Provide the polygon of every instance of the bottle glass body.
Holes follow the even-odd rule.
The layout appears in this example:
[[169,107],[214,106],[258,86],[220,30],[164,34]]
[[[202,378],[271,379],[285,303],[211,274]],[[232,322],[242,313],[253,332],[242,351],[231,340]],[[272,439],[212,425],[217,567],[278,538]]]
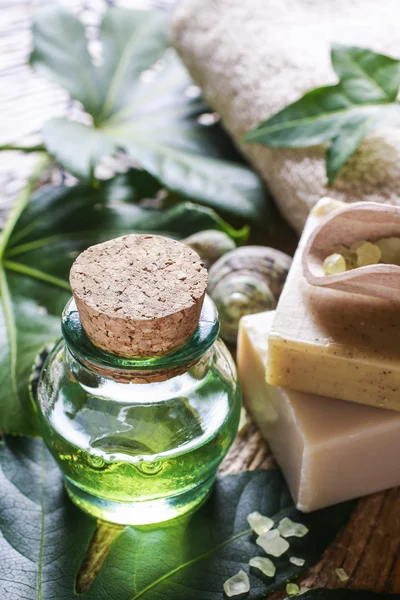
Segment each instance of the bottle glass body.
[[178,516],[194,508],[206,497],[215,478],[218,467],[236,436],[240,414],[240,389],[237,381],[235,366],[228,350],[218,336],[218,320],[212,300],[206,298],[197,330],[185,346],[164,357],[124,359],[95,348],[84,332],[73,300],[68,304],[63,315],[63,338],[55,347],[46,360],[38,385],[37,412],[42,435],[63,473],[67,490],[73,501],[95,517],[118,523],[139,525],[159,522]]

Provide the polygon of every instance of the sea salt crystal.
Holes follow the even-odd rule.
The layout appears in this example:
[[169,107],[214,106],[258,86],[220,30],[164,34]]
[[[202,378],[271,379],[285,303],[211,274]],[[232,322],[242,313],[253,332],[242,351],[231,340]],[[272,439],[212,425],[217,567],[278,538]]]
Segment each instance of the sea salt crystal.
[[231,597],[243,594],[249,592],[250,588],[250,584],[248,576],[242,569],[237,574],[226,580],[223,586],[225,594],[229,597]]
[[349,580],[349,577],[343,568],[338,568],[335,570],[338,577],[341,582],[345,582]]
[[276,570],[275,566],[269,558],[265,557],[253,557],[249,562],[249,566],[253,567],[259,570],[268,577],[274,577]]
[[280,535],[278,529],[273,529],[275,530],[268,531],[262,534],[257,538],[256,542],[266,553],[275,557],[281,556],[289,547],[289,543],[284,539]]
[[247,516],[247,520],[251,528],[256,534],[260,535],[272,529],[274,521],[268,517],[262,515],[256,511],[251,513]]
[[304,525],[300,523],[294,523],[291,519],[284,517],[280,522],[277,529],[282,536],[286,538],[289,537],[298,537],[300,538],[305,536],[309,532],[308,528]]

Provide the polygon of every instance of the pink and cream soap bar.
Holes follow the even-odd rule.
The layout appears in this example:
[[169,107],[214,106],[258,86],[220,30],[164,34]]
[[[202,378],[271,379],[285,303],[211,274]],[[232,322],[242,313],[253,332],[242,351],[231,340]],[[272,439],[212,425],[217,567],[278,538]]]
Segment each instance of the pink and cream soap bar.
[[[306,512],[371,493],[400,484],[400,413],[343,401],[306,392],[294,391],[284,387],[277,387],[266,382],[265,374],[269,358],[269,332],[273,331],[274,311],[243,317],[240,324],[238,347],[238,368],[246,406],[268,442],[277,461],[284,473],[297,507]],[[362,397],[357,402],[369,403],[369,398]],[[368,385],[364,391],[359,393],[368,394]]]

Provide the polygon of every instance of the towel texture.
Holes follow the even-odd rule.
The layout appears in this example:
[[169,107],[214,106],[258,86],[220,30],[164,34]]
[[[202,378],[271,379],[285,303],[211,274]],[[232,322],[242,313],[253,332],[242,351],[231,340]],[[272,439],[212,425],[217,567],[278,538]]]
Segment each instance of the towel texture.
[[333,187],[328,188],[325,170],[324,147],[301,149],[271,149],[260,145],[240,144],[238,140],[242,134],[315,87],[334,83],[338,80],[330,64],[330,46],[332,42],[364,47],[400,58],[400,0],[183,0],[176,6],[171,23],[171,38],[192,76],[202,89],[209,104],[220,113],[224,124],[244,154],[266,181],[283,214],[297,230],[301,231],[309,211],[321,196],[329,195],[347,202],[364,200],[400,204],[400,129],[379,130],[368,136],[338,176]]

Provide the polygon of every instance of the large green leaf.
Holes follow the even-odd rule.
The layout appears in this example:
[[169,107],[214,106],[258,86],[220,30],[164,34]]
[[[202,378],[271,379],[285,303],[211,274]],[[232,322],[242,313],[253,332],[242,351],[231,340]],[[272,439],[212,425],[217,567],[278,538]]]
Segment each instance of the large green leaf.
[[[168,188],[210,206],[267,225],[266,201],[262,183],[252,170],[227,159],[227,138],[219,125],[205,126],[198,121],[198,117],[209,110],[199,97],[192,98],[187,95],[191,81],[184,67],[171,49],[167,50],[166,28],[164,12],[115,9],[106,10],[100,29],[103,63],[95,67],[87,50],[83,26],[73,15],[61,7],[52,5],[36,11],[33,32],[34,47],[30,63],[39,72],[66,88],[74,99],[79,100],[92,119],[92,126],[60,117],[47,122],[44,127],[44,138],[47,149],[68,170],[81,179],[91,180],[95,167],[103,157],[122,149],[138,164],[156,177]],[[158,59],[157,67],[149,70]],[[147,78],[142,74],[146,70]]]
[[[246,518],[249,513],[256,510],[273,518],[277,523],[284,515],[305,523],[310,532],[303,538],[290,538],[290,550],[275,561],[278,575],[272,579],[265,578],[255,571],[250,573],[251,590],[247,598],[255,600],[280,587],[306,570],[319,559],[325,549],[333,540],[351,513],[354,503],[347,503],[304,516],[296,510],[281,474],[276,470],[249,472],[219,478],[210,499],[199,511],[188,517],[157,527],[136,529],[127,527],[113,544],[102,568],[88,592],[75,595],[75,579],[93,531],[93,521],[69,503],[61,487],[61,477],[41,441],[9,439],[0,449],[0,555],[3,559],[0,571],[0,587],[1,597],[19,600],[54,600],[80,598],[84,600],[189,600],[224,600],[223,582],[241,568],[249,573],[248,561],[251,557],[264,554],[255,543],[255,537],[249,530]],[[289,556],[303,557],[307,563],[301,568],[289,563]]]
[[400,84],[400,61],[362,48],[334,45],[331,54],[332,64],[341,81],[335,85],[318,88],[307,93],[300,99],[266,120],[244,136],[244,140],[275,147],[299,148],[332,142],[327,152],[327,172],[329,183],[332,183],[338,172],[356,150],[365,136],[373,130],[389,126],[400,127],[400,105],[396,100]]
[[24,194],[5,228],[0,247],[0,386],[1,392],[0,415],[0,432],[30,434],[35,430],[32,411],[28,396],[28,380],[35,356],[43,346],[60,336],[60,315],[69,295],[68,272],[74,258],[88,246],[130,232],[152,232],[180,238],[203,229],[222,229],[240,242],[246,234],[246,227],[237,233],[210,209],[188,202],[181,202],[167,209],[144,208],[140,203],[141,199],[154,197],[159,188],[157,181],[145,172],[134,171],[101,185],[98,189],[83,184],[73,187],[64,186],[43,188],[36,192],[28,203],[29,195]]
[[49,600],[53,598],[59,600],[72,600],[75,580],[95,528],[95,520],[85,515],[69,501],[63,488],[61,477],[57,466],[41,441],[14,438],[0,444],[0,597],[5,600]]
[[[127,594],[118,600],[166,600],[172,598],[176,600],[224,600],[223,583],[242,568],[249,574],[251,589],[246,598],[256,600],[283,586],[288,581],[298,576],[316,562],[346,522],[355,504],[347,503],[307,515],[297,512],[282,476],[278,470],[248,472],[221,478],[207,504],[192,518],[174,526],[147,531],[129,528],[116,540],[101,572],[90,590],[97,600],[109,600],[110,590],[105,589],[103,577],[118,566],[118,583]],[[254,510],[274,519],[276,525],[284,515],[309,527],[309,533],[303,538],[290,538],[290,548],[283,556],[272,560],[276,566],[276,576],[271,579],[265,578],[247,565],[250,558],[257,555],[263,555],[263,551],[255,544],[255,536],[248,528],[247,515]],[[303,557],[306,562],[304,567],[296,567],[288,561],[290,556]]]

